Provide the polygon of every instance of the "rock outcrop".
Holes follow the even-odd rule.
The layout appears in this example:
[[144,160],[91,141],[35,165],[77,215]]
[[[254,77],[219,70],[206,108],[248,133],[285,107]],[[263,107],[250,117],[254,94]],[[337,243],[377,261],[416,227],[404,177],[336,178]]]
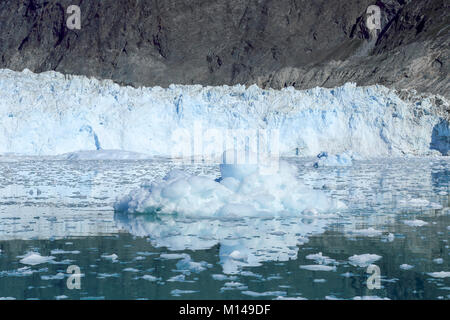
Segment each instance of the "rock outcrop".
[[[317,86],[332,87],[355,81],[359,85],[380,84],[401,89],[412,88],[422,92],[438,93],[449,98],[449,65],[450,3],[443,0],[236,0],[1,0],[0,6],[0,67],[16,70],[27,68],[35,72],[54,70],[67,74],[77,74],[111,79],[121,84],[155,86],[167,86],[172,83],[213,85],[230,84],[257,84],[262,87],[278,88],[288,86],[304,89]],[[381,29],[378,35],[371,34],[366,26],[366,8],[374,3],[381,8]],[[81,9],[81,30],[69,30],[66,25],[68,5],[79,5]]]

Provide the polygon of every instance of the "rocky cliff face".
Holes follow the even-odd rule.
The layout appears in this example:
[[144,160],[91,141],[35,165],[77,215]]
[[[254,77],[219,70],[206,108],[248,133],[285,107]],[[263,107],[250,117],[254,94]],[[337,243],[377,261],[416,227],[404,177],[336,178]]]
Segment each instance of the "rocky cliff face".
[[[0,0],[0,68],[19,70],[27,68],[35,72],[54,70],[68,74],[77,74],[111,79],[122,84],[154,86],[166,86],[172,83],[213,85],[242,83],[277,88],[291,85],[301,89],[317,86],[332,87],[351,81],[361,85],[376,83],[398,88],[410,88],[449,96],[449,36],[450,32],[449,1],[443,0],[225,0]],[[381,8],[381,32],[376,36],[370,35],[365,24],[367,6],[375,4]],[[71,30],[66,27],[67,7],[73,4],[81,7],[81,30]]]

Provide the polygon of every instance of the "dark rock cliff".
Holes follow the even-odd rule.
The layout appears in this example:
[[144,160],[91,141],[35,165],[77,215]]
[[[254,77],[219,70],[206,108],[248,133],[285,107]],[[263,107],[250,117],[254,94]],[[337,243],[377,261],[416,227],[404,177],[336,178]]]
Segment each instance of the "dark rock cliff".
[[[445,0],[261,0],[0,0],[0,68],[19,70],[27,68],[35,72],[54,70],[69,74],[78,74],[112,79],[121,84],[166,86],[172,83],[214,85],[243,83],[278,88],[291,85],[297,88],[308,88],[316,86],[332,87],[350,81],[363,85],[376,83],[398,88],[414,88],[421,92],[439,93],[449,97],[449,65],[450,3]],[[367,6],[375,4],[381,8],[382,29],[378,36],[370,35],[365,23]],[[67,7],[73,4],[81,7],[81,30],[70,30],[66,27]]]

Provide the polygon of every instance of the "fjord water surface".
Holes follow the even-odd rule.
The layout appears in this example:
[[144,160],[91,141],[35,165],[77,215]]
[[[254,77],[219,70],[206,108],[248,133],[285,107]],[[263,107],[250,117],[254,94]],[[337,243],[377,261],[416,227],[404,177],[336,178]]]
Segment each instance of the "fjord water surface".
[[[210,219],[157,214],[149,212],[138,214],[114,211],[113,206],[117,199],[143,184],[160,179],[172,169],[178,167],[192,174],[219,177],[218,167],[198,164],[180,166],[169,159],[98,161],[60,161],[10,158],[0,163],[0,297],[22,299],[264,299],[288,298],[309,299],[450,299],[449,261],[450,203],[449,197],[450,161],[447,157],[431,158],[408,158],[355,161],[352,166],[314,168],[310,159],[286,159],[298,168],[298,179],[311,188],[324,192],[331,198],[342,201],[347,206],[336,212],[319,214],[302,212],[297,216],[260,218]],[[67,267],[77,265],[81,270],[80,289],[69,289]],[[367,266],[375,264],[380,270],[380,286],[369,290]]]

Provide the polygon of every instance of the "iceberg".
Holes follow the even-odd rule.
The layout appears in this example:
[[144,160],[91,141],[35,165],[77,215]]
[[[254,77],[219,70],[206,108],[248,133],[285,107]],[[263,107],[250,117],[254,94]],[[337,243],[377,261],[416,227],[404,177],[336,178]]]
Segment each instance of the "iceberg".
[[164,214],[180,215],[186,217],[205,218],[238,219],[245,217],[252,217],[265,218],[298,216],[302,214],[306,216],[315,216],[319,214],[345,208],[345,203],[328,198],[322,191],[314,190],[303,185],[297,177],[296,168],[282,160],[276,174],[261,174],[256,165],[254,170],[245,171],[248,165],[244,164],[221,164],[221,177],[217,179],[198,175],[191,175],[186,172],[176,169],[171,171],[160,181],[153,182],[150,186],[144,186],[139,189],[131,191],[128,195],[118,200],[113,208],[117,211],[133,213]]
[[[197,156],[209,156],[216,148],[219,155],[227,148],[221,146],[227,143],[230,129],[232,139],[241,139],[253,132],[272,133],[268,139],[276,137],[277,149],[281,155],[314,156],[325,149],[329,154],[341,154],[350,150],[364,157],[447,154],[449,148],[448,103],[443,97],[434,96],[403,99],[404,94],[379,85],[359,87],[352,83],[332,89],[318,88],[300,91],[291,87],[280,90],[262,89],[254,85],[247,88],[241,85],[229,86],[172,85],[168,88],[154,87],[136,88],[121,86],[109,80],[101,81],[80,76],[69,76],[54,72],[35,74],[27,70],[17,72],[0,68],[0,154],[12,153],[26,155],[51,156],[84,151],[118,150],[130,152],[125,158],[138,154],[168,157],[179,154],[184,157]],[[74,158],[90,158],[83,154],[74,154]],[[116,158],[120,156],[109,153],[108,157]],[[100,158],[106,153],[97,153]]]
[[[217,179],[198,175],[193,175],[176,169],[171,171],[161,180],[132,191],[126,196],[118,200],[115,205],[115,219],[119,228],[126,229],[133,235],[150,237],[153,245],[166,247],[171,250],[200,249],[209,248],[220,243],[219,258],[224,271],[228,274],[238,273],[245,266],[259,266],[261,262],[271,260],[286,261],[297,257],[298,246],[308,240],[306,236],[323,232],[325,228],[337,216],[329,215],[346,207],[344,203],[331,198],[323,192],[303,185],[297,176],[296,168],[284,161],[280,161],[277,174],[261,174],[258,166],[246,172],[248,165],[227,163],[220,166],[221,177]],[[178,254],[164,254],[164,258],[182,259],[177,264],[178,269],[195,269],[201,271],[205,269],[206,265],[192,262],[189,257]],[[320,266],[321,270],[333,268],[329,266]]]

